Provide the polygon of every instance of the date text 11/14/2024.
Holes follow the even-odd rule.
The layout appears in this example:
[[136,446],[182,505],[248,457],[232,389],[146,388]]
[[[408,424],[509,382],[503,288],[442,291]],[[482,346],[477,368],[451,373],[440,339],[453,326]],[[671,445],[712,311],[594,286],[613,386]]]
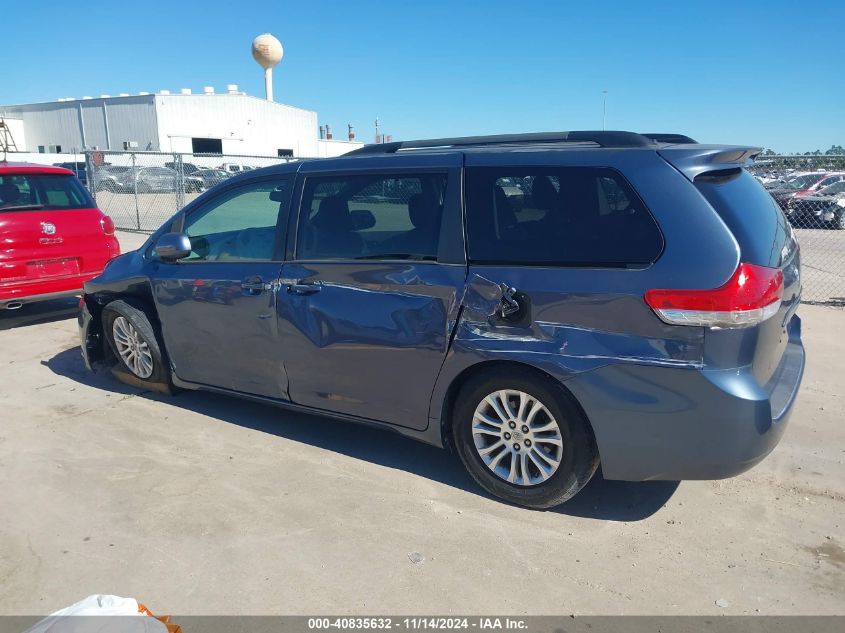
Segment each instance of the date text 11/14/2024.
[[420,630],[446,630],[451,629],[468,630],[472,629],[485,630],[523,630],[528,628],[525,620],[517,618],[483,617],[470,618],[460,617],[407,617],[401,618],[379,617],[337,617],[335,618],[308,618],[308,630],[351,629],[374,629],[386,630],[397,629]]

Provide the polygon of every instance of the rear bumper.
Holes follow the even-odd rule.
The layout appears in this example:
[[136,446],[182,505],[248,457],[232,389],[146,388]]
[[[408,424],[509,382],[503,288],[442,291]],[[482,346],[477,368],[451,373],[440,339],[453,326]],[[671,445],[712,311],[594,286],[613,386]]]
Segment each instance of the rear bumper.
[[0,284],[0,308],[4,308],[10,303],[22,303],[22,304],[81,295],[84,282],[102,274],[98,271],[73,276],[42,279],[37,279],[30,281],[11,284]]
[[81,294],[81,287],[77,289],[37,294],[31,294],[7,297],[0,294],[0,311],[11,307],[17,307],[24,304],[60,299],[73,297]]
[[584,407],[595,433],[605,478],[636,481],[649,480],[720,479],[739,474],[751,468],[767,456],[780,441],[792,411],[803,375],[805,354],[800,335],[800,319],[790,325],[790,339],[777,370],[766,385],[760,385],[749,368],[726,370],[698,370],[645,366],[610,366],[572,378],[566,383]]

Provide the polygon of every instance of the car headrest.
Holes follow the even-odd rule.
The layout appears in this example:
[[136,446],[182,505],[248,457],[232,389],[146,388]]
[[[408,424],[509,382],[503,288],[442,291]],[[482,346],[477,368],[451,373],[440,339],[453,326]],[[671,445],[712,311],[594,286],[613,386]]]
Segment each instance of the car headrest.
[[14,183],[6,183],[0,186],[0,201],[5,202],[16,202],[20,196],[20,189]]
[[428,193],[418,193],[411,196],[408,201],[408,209],[411,222],[415,228],[422,229],[428,229],[436,226],[439,216],[439,205],[435,197]]
[[559,200],[558,193],[551,181],[547,176],[538,176],[534,178],[532,185],[532,196],[535,208],[548,209],[557,208]]
[[347,201],[336,196],[331,196],[326,198],[321,202],[317,213],[311,223],[317,228],[328,231],[339,232],[347,231],[351,230],[348,204]]

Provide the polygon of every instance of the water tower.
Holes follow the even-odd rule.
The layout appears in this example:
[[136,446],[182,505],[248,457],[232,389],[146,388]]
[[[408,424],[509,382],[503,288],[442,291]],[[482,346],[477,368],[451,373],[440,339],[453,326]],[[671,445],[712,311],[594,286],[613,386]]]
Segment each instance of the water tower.
[[273,102],[272,70],[281,60],[283,56],[283,48],[281,42],[270,33],[263,33],[255,38],[252,43],[252,55],[258,64],[264,68],[265,78],[265,87],[266,99]]

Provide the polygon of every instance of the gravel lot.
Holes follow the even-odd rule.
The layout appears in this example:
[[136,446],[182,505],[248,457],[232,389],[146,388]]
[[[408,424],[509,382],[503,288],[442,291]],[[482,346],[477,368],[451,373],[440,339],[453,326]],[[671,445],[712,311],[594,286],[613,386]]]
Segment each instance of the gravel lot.
[[[0,614],[44,614],[98,591],[136,597],[157,612],[185,614],[251,613],[420,614],[442,613],[525,614],[845,614],[845,394],[841,388],[845,367],[845,310],[808,305],[801,308],[809,362],[802,391],[788,431],[777,450],[757,468],[737,478],[715,482],[610,483],[597,476],[578,498],[554,512],[533,512],[504,505],[480,493],[453,455],[391,434],[214,395],[189,392],[170,398],[124,385],[105,373],[86,373],[79,355],[74,300],[40,305],[0,316]],[[138,236],[122,235],[125,246],[139,243]]]

